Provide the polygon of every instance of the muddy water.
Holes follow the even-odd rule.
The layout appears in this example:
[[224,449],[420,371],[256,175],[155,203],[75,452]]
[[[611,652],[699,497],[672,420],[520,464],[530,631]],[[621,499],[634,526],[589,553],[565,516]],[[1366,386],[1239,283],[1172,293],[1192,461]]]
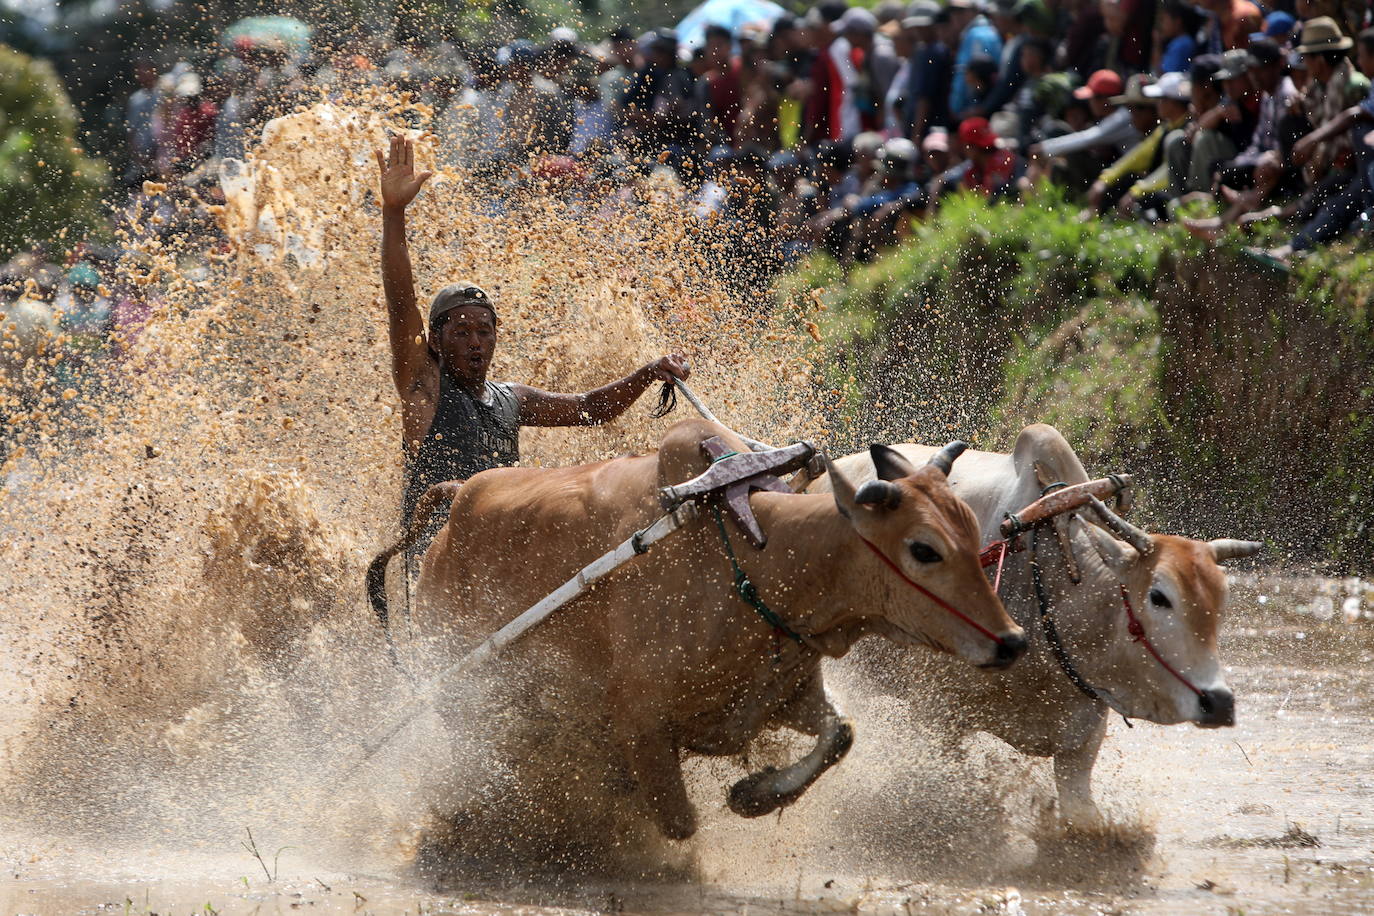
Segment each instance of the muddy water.
[[[76,383],[54,346],[0,402],[24,446],[0,467],[0,671],[6,717],[0,724],[0,912],[483,912],[524,910],[1065,912],[1359,912],[1367,900],[1374,814],[1361,764],[1374,743],[1362,709],[1370,690],[1368,625],[1287,614],[1277,601],[1238,613],[1226,635],[1243,721],[1227,733],[1113,725],[1097,784],[1118,826],[1097,836],[1062,836],[1042,816],[1049,788],[1046,772],[984,739],[951,756],[912,732],[905,709],[836,680],[835,689],[861,728],[851,758],[781,816],[746,823],[724,812],[721,789],[746,771],[740,761],[693,761],[689,768],[704,827],[690,845],[666,845],[617,800],[563,786],[557,798],[529,796],[515,773],[552,780],[581,771],[597,738],[558,731],[561,698],[535,697],[543,719],[521,720],[496,674],[451,699],[471,711],[469,734],[448,734],[424,714],[372,766],[358,767],[356,741],[409,695],[387,660],[359,587],[367,555],[394,534],[400,464],[377,275],[369,151],[401,103],[381,98],[350,108],[319,106],[272,126],[254,160],[227,178],[228,204],[199,214],[223,222],[224,236],[129,230],[129,255],[108,284],[147,308],[148,324],[128,329],[119,357]],[[495,289],[503,306],[500,374],[555,389],[588,388],[673,348],[694,358],[698,389],[728,422],[768,440],[825,436],[803,349],[806,314],[761,315],[728,295],[707,268],[719,252],[685,220],[674,187],[660,176],[622,176],[603,185],[531,195],[495,210],[458,174],[442,172],[414,208],[411,237],[422,294],[461,276]],[[604,429],[533,433],[522,443],[529,464],[593,460],[652,445],[668,426],[641,406]],[[443,882],[417,874],[436,849],[452,852]],[[457,829],[434,812],[457,804],[479,821]],[[799,749],[785,742],[754,751],[764,762]],[[158,218],[201,206],[178,198]]]
[[[289,812],[220,811],[217,816],[254,830],[261,862],[227,829],[209,828],[200,840],[183,836],[176,825],[152,823],[93,848],[74,837],[44,841],[40,824],[6,831],[0,911],[16,913],[220,913],[778,912],[1258,914],[1354,914],[1374,911],[1374,779],[1367,770],[1374,734],[1367,708],[1374,695],[1374,633],[1367,624],[1326,621],[1242,601],[1223,639],[1242,713],[1236,729],[1220,731],[1113,724],[1099,764],[1096,789],[1116,826],[1100,834],[1068,836],[1026,814],[1047,798],[1048,778],[1043,764],[1026,764],[993,742],[975,738],[960,766],[922,759],[919,745],[892,730],[899,718],[881,697],[844,696],[862,737],[851,756],[798,805],[775,818],[743,823],[722,810],[718,780],[699,778],[695,793],[708,818],[688,849],[687,875],[571,883],[565,878],[449,877],[440,882],[417,877],[402,857],[364,867],[331,849],[333,838],[319,834],[316,845]],[[988,819],[973,808],[1001,800],[1012,810]],[[693,767],[699,777],[710,776],[714,765]]]

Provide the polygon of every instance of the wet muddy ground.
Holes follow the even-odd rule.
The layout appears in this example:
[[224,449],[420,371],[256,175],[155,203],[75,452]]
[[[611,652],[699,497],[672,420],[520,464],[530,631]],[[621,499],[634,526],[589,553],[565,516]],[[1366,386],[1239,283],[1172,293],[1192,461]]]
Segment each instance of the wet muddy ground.
[[[694,841],[698,880],[565,886],[475,887],[458,877],[440,887],[398,868],[387,874],[349,874],[306,848],[275,849],[268,837],[257,836],[261,863],[244,848],[217,840],[150,848],[131,836],[131,849],[116,852],[2,837],[5,871],[0,884],[0,913],[510,913],[595,912],[1141,914],[1350,914],[1374,912],[1374,728],[1368,711],[1374,690],[1374,622],[1315,618],[1297,593],[1260,602],[1243,587],[1222,645],[1238,699],[1239,725],[1222,731],[1113,723],[1097,772],[1096,794],[1121,827],[1098,836],[1063,836],[1051,830],[1009,846],[999,838],[960,837],[958,853],[930,869],[873,841],[874,832],[849,831],[846,819],[885,817],[870,805],[846,810],[847,782],[892,764],[890,746],[861,741],[845,764],[824,779],[827,788],[776,818],[745,823],[714,812]],[[849,697],[859,723],[878,700]],[[1043,780],[1044,765],[1036,764],[1027,777]],[[897,824],[913,814],[888,812]]]

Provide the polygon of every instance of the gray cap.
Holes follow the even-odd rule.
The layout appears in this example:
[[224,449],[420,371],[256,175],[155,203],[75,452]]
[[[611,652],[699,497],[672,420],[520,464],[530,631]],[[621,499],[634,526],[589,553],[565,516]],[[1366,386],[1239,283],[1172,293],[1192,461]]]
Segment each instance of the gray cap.
[[1233,49],[1225,52],[1222,56],[1222,65],[1216,74],[1216,79],[1221,80],[1235,79],[1247,73],[1253,63],[1249,53],[1246,49]]
[[436,321],[456,309],[468,306],[476,306],[487,308],[496,322],[496,312],[488,294],[481,287],[468,283],[455,283],[441,289],[434,297],[431,303],[429,313],[429,322],[432,329]]

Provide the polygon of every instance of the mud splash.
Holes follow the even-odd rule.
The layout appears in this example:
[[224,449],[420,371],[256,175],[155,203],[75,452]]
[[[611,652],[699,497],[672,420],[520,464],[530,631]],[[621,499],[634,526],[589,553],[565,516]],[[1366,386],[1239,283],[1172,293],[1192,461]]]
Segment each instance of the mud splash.
[[[322,102],[270,123],[251,161],[225,165],[223,205],[184,189],[148,185],[149,203],[123,230],[125,253],[100,290],[139,319],[120,325],[114,353],[81,361],[60,337],[19,372],[7,374],[3,401],[18,445],[5,460],[0,545],[9,650],[23,676],[5,687],[19,715],[5,733],[5,811],[13,825],[41,819],[49,833],[104,841],[138,832],[228,839],[249,816],[300,823],[302,803],[320,803],[322,776],[401,690],[361,594],[364,558],[394,535],[400,492],[400,424],[390,380],[380,285],[373,148],[430,113],[405,99],[374,92],[347,105]],[[471,175],[441,168],[411,212],[411,242],[421,296],[459,277],[488,287],[501,305],[501,338],[494,375],[554,390],[584,390],[676,349],[693,360],[695,386],[725,421],[775,441],[820,436],[798,315],[776,318],[733,300],[710,265],[711,251],[673,183],[661,174],[624,169],[554,188],[531,176],[497,205]],[[487,737],[463,754],[420,727],[382,790],[327,804],[340,836],[363,835],[380,863],[406,859],[425,806],[414,785],[479,783],[472,774],[499,774],[473,798],[515,800]],[[530,430],[521,438],[526,464],[568,464],[651,448],[673,419],[651,420],[648,397],[619,421],[591,430]],[[493,689],[495,722],[514,718]],[[535,823],[540,813],[523,801],[514,813]],[[436,141],[421,134],[422,154],[433,163]],[[592,836],[623,833],[603,823]]]

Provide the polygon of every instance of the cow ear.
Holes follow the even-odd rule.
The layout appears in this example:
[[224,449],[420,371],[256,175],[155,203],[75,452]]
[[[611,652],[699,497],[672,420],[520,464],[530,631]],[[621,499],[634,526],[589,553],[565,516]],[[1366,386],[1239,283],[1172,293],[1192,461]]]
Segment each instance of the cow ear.
[[901,479],[916,473],[916,468],[902,454],[895,449],[883,444],[875,443],[870,445],[870,455],[874,464],[877,479],[883,481],[892,481]]
[[1119,575],[1125,574],[1131,565],[1139,560],[1141,554],[1128,544],[1113,537],[1075,514],[1072,520],[1077,523],[1078,529],[1107,568]]
[[856,508],[855,487],[840,471],[826,453],[822,452],[822,458],[826,471],[829,476],[832,491],[837,508],[842,516],[852,519]]

